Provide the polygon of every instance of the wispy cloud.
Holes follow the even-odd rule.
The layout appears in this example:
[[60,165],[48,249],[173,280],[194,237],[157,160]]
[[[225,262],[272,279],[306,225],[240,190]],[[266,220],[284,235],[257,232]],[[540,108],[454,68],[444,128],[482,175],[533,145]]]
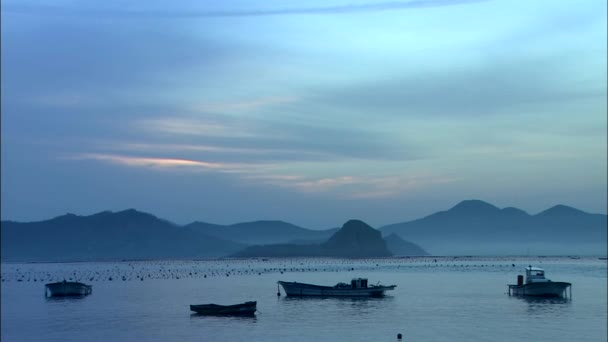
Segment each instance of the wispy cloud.
[[200,119],[172,117],[166,117],[162,118],[146,119],[136,121],[134,124],[135,128],[149,131],[156,132],[180,135],[195,135],[217,137],[226,137],[241,138],[254,137],[258,135],[253,127],[249,127],[235,122],[231,123]]
[[217,162],[209,162],[185,159],[167,158],[161,158],[143,157],[108,154],[79,154],[72,157],[72,159],[84,159],[95,160],[128,166],[136,167],[157,168],[186,168],[202,170],[229,171],[242,169],[244,165],[238,164],[232,164]]
[[191,116],[168,116],[138,120],[133,123],[135,128],[155,132],[185,135],[198,135],[218,137],[245,138],[252,138],[260,135],[260,122],[251,118],[230,116],[233,114],[251,114],[264,108],[266,116],[270,108],[299,101],[300,99],[294,96],[276,96],[274,97],[261,97],[248,100],[225,102],[203,102],[186,108],[185,112],[191,112]]
[[352,176],[340,176],[342,177],[327,178],[323,178],[315,180],[298,182],[293,183],[293,186],[303,191],[309,192],[310,191],[314,192],[321,191],[326,191],[331,188],[352,184],[358,183],[357,178]]
[[221,113],[220,114],[239,112],[249,112],[273,106],[297,102],[299,99],[294,96],[284,96],[282,97],[272,97],[258,98],[245,101],[223,102],[202,103],[192,107],[192,110],[199,112]]
[[311,193],[328,192],[345,186],[361,184],[363,182],[358,177],[352,176],[320,177],[316,177],[307,176],[302,173],[298,174],[288,174],[281,173],[277,174],[256,174],[247,176],[246,179],[260,183],[295,190],[301,192]]
[[405,192],[415,190],[434,185],[451,183],[457,181],[457,179],[429,174],[425,176],[417,175],[395,176],[358,176],[354,175],[330,177],[312,177],[301,174],[296,175],[276,174],[267,174],[263,175],[251,175],[246,178],[254,180],[262,183],[306,193],[331,193],[342,199],[361,199],[390,198],[404,193]]
[[172,18],[176,19],[226,17],[241,17],[264,16],[291,15],[347,14],[354,13],[416,9],[421,8],[450,6],[467,4],[487,1],[489,0],[411,0],[409,1],[397,1],[340,5],[283,8],[251,9],[240,9],[213,11],[197,10],[139,10],[98,8],[94,9],[88,8],[76,8],[46,5],[14,4],[3,4],[3,12],[55,15],[90,15],[110,17],[141,18]]
[[[313,176],[291,164],[232,163],[189,159],[149,157],[115,154],[91,153],[72,155],[66,159],[85,160],[91,160],[123,166],[161,171],[184,172],[211,172],[231,174],[234,180],[250,185],[265,185],[289,190],[302,193],[330,195],[337,198],[349,199],[390,198],[408,191],[434,185],[453,182],[455,179],[431,175],[416,175],[396,176],[392,175],[380,176],[358,175],[354,173],[350,175],[328,176]],[[293,172],[285,172],[285,168],[294,168]],[[325,166],[316,164],[322,170]],[[316,168],[315,173],[320,171]]]
[[367,199],[391,197],[411,191],[442,184],[452,183],[458,180],[455,178],[440,176],[431,173],[424,175],[404,175],[398,176],[376,177],[368,179],[366,181],[367,188],[362,191],[358,190],[348,194],[348,198],[359,199]]
[[[416,146],[410,145],[404,150],[403,143],[391,135],[365,127],[359,127],[340,124],[327,124],[319,121],[314,117],[307,118],[293,122],[263,118],[233,117],[222,115],[207,114],[198,116],[167,116],[133,120],[131,124],[132,130],[147,135],[147,141],[154,140],[177,139],[185,144],[171,144],[159,147],[165,150],[182,146],[186,150],[204,152],[223,152],[235,154],[248,155],[248,160],[257,156],[264,160],[320,160],[354,158],[375,160],[384,159],[399,160],[420,158],[421,153]],[[152,145],[137,145],[137,149],[145,149]]]
[[237,155],[243,157],[244,154],[252,158],[280,158],[286,155],[294,155],[301,159],[315,159],[326,160],[336,155],[329,152],[317,151],[311,151],[299,149],[291,149],[287,147],[282,148],[279,146],[274,148],[252,147],[234,147],[218,145],[204,144],[186,144],[164,143],[126,142],[101,142],[96,144],[103,148],[117,151],[138,152],[159,152],[180,153],[189,152],[196,153],[200,152],[214,154],[221,154],[225,157],[232,155]]

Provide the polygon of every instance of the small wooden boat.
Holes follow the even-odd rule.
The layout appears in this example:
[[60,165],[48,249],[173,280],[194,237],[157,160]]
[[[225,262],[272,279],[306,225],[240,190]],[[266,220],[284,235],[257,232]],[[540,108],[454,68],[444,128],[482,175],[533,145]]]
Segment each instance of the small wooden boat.
[[526,273],[526,278],[524,283],[523,275],[518,275],[517,284],[508,284],[509,295],[520,296],[558,297],[565,297],[567,294],[566,290],[570,289],[570,298],[571,296],[571,283],[565,282],[555,282],[545,278],[544,270],[536,267],[529,266],[525,269]]
[[309,284],[294,282],[288,282],[280,281],[278,282],[283,288],[287,296],[301,296],[342,297],[382,297],[385,291],[394,289],[396,285],[383,286],[381,285],[368,285],[368,280],[363,278],[355,278],[357,279],[352,279],[350,284],[340,283],[334,286],[324,286]]
[[200,305],[190,305],[190,310],[202,315],[214,315],[237,316],[252,316],[255,314],[257,303],[256,301],[250,301],[241,304],[231,305],[204,304]]
[[55,297],[68,296],[84,296],[88,295],[92,293],[92,285],[88,285],[78,282],[68,282],[64,280],[63,282],[50,283],[45,285],[45,296]]

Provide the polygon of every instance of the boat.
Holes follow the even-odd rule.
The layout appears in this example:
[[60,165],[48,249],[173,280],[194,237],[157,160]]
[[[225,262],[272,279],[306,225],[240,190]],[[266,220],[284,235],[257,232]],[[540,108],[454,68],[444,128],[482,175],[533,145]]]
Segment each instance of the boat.
[[324,286],[294,282],[277,281],[283,288],[287,296],[325,296],[332,297],[336,296],[343,297],[383,297],[385,291],[392,290],[397,286],[395,285],[384,286],[379,284],[373,285],[368,285],[368,279],[362,278],[356,278],[351,280],[351,284],[339,283],[334,286]]
[[50,283],[45,285],[45,296],[55,297],[72,296],[84,296],[88,295],[92,293],[92,285],[88,285],[78,282],[69,282],[65,280],[61,282]]
[[252,316],[255,314],[257,303],[256,301],[251,301],[240,304],[232,305],[203,304],[199,305],[190,305],[190,310],[195,312],[201,315],[214,315],[237,316]]
[[555,282],[545,278],[545,273],[543,269],[536,267],[532,267],[531,265],[525,268],[526,278],[524,283],[523,275],[518,275],[517,284],[508,284],[509,295],[520,296],[558,297],[563,297],[567,296],[567,290],[570,290],[570,298],[571,296],[571,283],[567,282]]

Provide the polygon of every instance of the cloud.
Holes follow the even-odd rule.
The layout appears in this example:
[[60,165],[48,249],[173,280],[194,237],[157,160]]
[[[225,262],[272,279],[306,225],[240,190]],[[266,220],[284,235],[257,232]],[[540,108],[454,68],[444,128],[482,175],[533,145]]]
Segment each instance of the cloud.
[[[193,113],[190,117],[178,116],[161,117],[142,119],[134,122],[134,128],[157,132],[181,135],[194,135],[239,138],[255,137],[260,134],[256,132],[259,120],[251,118],[247,119],[248,114],[252,114],[263,109],[265,114],[273,113],[272,109],[280,105],[297,102],[298,98],[294,96],[284,96],[282,97],[266,97],[256,98],[246,101],[218,102],[207,102],[188,107],[181,111]],[[230,115],[236,113],[244,114],[245,118]]]
[[[606,94],[606,82],[587,78],[586,66],[578,64],[576,56],[567,54],[560,57],[549,55],[540,57],[528,56],[511,56],[504,58],[490,56],[482,62],[471,65],[455,65],[448,70],[442,70],[436,66],[426,70],[396,73],[392,79],[358,82],[320,91],[317,96],[309,96],[322,108],[338,108],[365,116],[371,112],[384,116],[410,117],[441,116],[447,117],[456,116],[469,117],[504,114],[516,114],[520,108],[537,105],[552,106],[561,106],[569,101],[590,100],[605,102]],[[606,71],[599,70],[600,74]]]
[[16,3],[3,4],[3,12],[26,14],[51,15],[81,15],[101,17],[144,18],[167,18],[178,19],[201,18],[242,17],[289,15],[345,14],[367,12],[403,10],[460,5],[482,2],[489,0],[412,0],[408,1],[398,1],[352,4],[285,8],[263,9],[241,9],[209,11],[201,10],[141,10],[98,8],[77,8],[46,5],[35,5]]
[[222,155],[223,158],[230,159],[231,154],[240,160],[244,160],[248,156],[252,159],[256,159],[265,160],[269,159],[282,160],[288,160],[296,158],[299,160],[307,160],[311,159],[322,160],[326,160],[337,157],[331,153],[320,151],[310,151],[277,147],[273,148],[239,147],[235,147],[205,144],[186,144],[164,143],[126,142],[99,142],[95,145],[100,149],[107,149],[125,152],[143,152],[150,153],[154,152],[177,153],[203,153],[211,155]]
[[158,169],[177,168],[195,170],[213,170],[221,172],[227,172],[236,171],[244,169],[247,166],[243,164],[233,164],[217,162],[210,162],[184,159],[168,158],[162,158],[142,157],[107,154],[100,154],[91,153],[87,154],[78,154],[68,159],[74,159],[95,160],[133,167],[140,167]]
[[423,174],[417,172],[401,175],[391,175],[392,171],[383,176],[357,175],[360,171],[354,170],[352,175],[347,175],[328,177],[313,177],[302,174],[293,175],[279,174],[249,175],[245,178],[257,181],[261,183],[305,193],[332,194],[339,199],[366,199],[389,198],[401,195],[407,192],[433,186],[456,182],[456,178],[435,175],[429,172]]
[[[290,120],[238,117],[206,114],[197,116],[163,116],[134,120],[130,125],[131,131],[145,133],[138,147],[143,148],[145,144],[156,140],[159,145],[172,146],[176,148],[183,145],[184,151],[197,152],[225,152],[251,161],[312,160],[324,161],[355,158],[375,160],[404,160],[421,158],[422,152],[413,145],[405,149],[403,139],[397,142],[393,136],[351,123],[341,124],[325,123],[311,116],[305,120]],[[270,117],[275,112],[268,112]],[[183,144],[175,144],[176,140]]]
[[202,119],[171,117],[146,119],[135,122],[135,127],[153,132],[158,132],[167,134],[184,135],[195,135],[215,137],[227,137],[238,138],[255,137],[256,133],[252,130],[237,123],[230,124]]
[[239,112],[251,112],[266,108],[284,104],[288,104],[296,102],[300,99],[294,96],[286,96],[280,97],[276,97],[266,97],[253,99],[248,101],[211,103],[203,103],[192,106],[192,110],[196,112],[211,113],[218,113],[223,114]]
[[175,173],[190,172],[210,172],[228,174],[233,180],[249,186],[268,186],[285,189],[301,193],[330,195],[335,198],[349,199],[390,198],[408,191],[455,181],[455,179],[433,175],[429,173],[411,172],[405,175],[395,175],[391,170],[385,170],[386,175],[365,175],[366,171],[362,169],[353,169],[351,175],[337,175],[329,176],[340,170],[350,168],[348,163],[336,162],[330,164],[320,163],[310,163],[306,165],[299,163],[266,164],[262,163],[232,163],[220,161],[206,161],[198,159],[167,158],[101,153],[83,153],[69,156],[62,159],[75,160],[90,160],[129,167],[146,169],[154,171],[166,171]]
[[287,188],[304,192],[326,192],[334,190],[338,187],[345,185],[355,184],[359,183],[357,177],[349,176],[326,177],[316,178],[304,175],[302,171],[294,171],[298,174],[270,173],[249,175],[243,178],[262,184],[266,184],[278,187]]

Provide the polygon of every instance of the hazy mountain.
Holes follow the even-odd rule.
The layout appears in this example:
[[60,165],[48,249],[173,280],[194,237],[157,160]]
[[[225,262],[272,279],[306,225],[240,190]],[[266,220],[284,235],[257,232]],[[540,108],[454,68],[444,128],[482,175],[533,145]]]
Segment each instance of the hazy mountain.
[[8,221],[1,221],[1,252],[3,261],[50,261],[95,260],[148,259],[173,259],[224,256],[243,248],[242,244],[205,235],[199,232],[183,228],[149,214],[131,209],[115,213],[107,211],[88,216],[80,216],[69,214],[43,221],[23,223]]
[[334,230],[313,230],[304,228],[288,223],[281,221],[266,221],[259,221],[240,223],[226,226],[199,222],[194,222],[184,227],[201,232],[207,235],[246,244],[268,244],[289,243],[296,240],[298,244],[304,244],[327,240],[334,232]]
[[[417,220],[384,226],[380,229],[387,241],[380,239],[377,231],[360,221],[349,221],[342,228],[319,231],[304,228],[280,221],[256,221],[224,226],[200,222],[179,226],[149,214],[130,209],[118,212],[105,211],[89,216],[69,214],[38,222],[24,222],[2,221],[0,225],[1,235],[1,253],[3,261],[19,261],[116,260],[125,259],[177,259],[227,256],[243,250],[248,244],[265,245],[252,247],[246,251],[252,255],[274,255],[381,256],[390,254],[411,255],[419,253],[417,249],[437,255],[553,255],[607,255],[607,215],[591,214],[563,205],[558,205],[532,216],[521,209],[510,207],[501,209],[491,204],[477,200],[466,200],[445,211],[441,211]],[[413,241],[421,246],[389,236],[394,233],[404,240]]]
[[377,257],[392,256],[391,252],[387,248],[386,243],[382,237],[380,231],[373,228],[362,221],[358,220],[349,220],[326,242],[320,245],[327,256],[350,257]]
[[388,248],[391,253],[396,256],[422,256],[429,255],[429,253],[419,246],[417,244],[404,240],[396,234],[393,233],[383,239],[387,242],[386,243]]
[[331,236],[337,232],[340,228],[330,228],[332,229],[322,230],[323,234],[319,237],[311,238],[297,239],[291,240],[286,243],[290,244],[303,245],[320,244],[326,242]]
[[385,241],[381,238],[381,233],[363,222],[358,220],[351,220],[347,222],[325,242],[320,244],[303,245],[289,244],[280,244],[256,246],[250,246],[235,254],[236,257],[280,257],[313,256],[348,257],[383,257],[392,255],[388,249]]
[[273,244],[271,245],[256,245],[247,247],[233,254],[232,257],[242,258],[259,257],[320,257],[324,255],[320,245],[316,244],[307,245],[289,244]]
[[466,200],[448,210],[435,213],[421,219],[385,226],[380,229],[385,236],[394,233],[406,239],[415,241],[423,246],[431,253],[435,255],[483,254],[492,255],[517,254],[575,254],[606,255],[607,215],[591,214],[563,205],[555,206],[536,215],[531,215],[517,208],[500,208],[479,200]]

